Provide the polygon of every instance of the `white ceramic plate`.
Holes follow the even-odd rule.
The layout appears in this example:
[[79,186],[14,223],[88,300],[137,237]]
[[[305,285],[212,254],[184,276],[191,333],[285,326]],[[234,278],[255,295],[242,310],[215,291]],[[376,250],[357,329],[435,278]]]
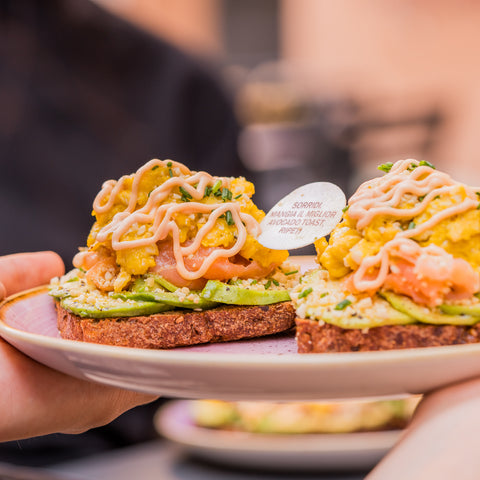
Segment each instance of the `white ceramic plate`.
[[155,417],[155,427],[161,435],[185,448],[188,452],[200,458],[230,466],[237,466],[275,470],[335,470],[370,469],[379,461],[398,440],[402,434],[401,430],[339,434],[263,434],[210,429],[196,426],[190,417],[188,401],[171,401],[159,409]]
[[[293,334],[283,334],[251,340],[203,345],[169,350],[147,350],[101,345],[61,339],[57,330],[54,303],[44,288],[21,293],[6,300],[0,306],[0,335],[30,357],[53,368],[78,377],[139,391],[174,397],[193,398],[215,398],[229,400],[311,400],[359,397],[394,396],[405,394],[419,394],[450,383],[480,375],[480,344],[389,351],[298,355]],[[303,260],[303,265],[308,267],[308,261]]]

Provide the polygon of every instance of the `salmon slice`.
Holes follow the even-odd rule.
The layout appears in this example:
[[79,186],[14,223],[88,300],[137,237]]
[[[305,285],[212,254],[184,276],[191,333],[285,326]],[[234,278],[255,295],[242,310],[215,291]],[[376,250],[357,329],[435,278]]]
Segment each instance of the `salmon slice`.
[[[176,262],[173,252],[173,244],[169,241],[158,242],[159,253],[156,259],[156,265],[150,271],[158,274],[170,282],[179,287],[186,287],[197,290],[202,289],[208,280],[228,280],[236,277],[242,279],[251,278],[256,279],[265,277],[277,266],[273,263],[267,267],[263,267],[257,261],[249,261],[238,255],[229,258],[221,257],[217,259],[207,271],[203,277],[195,280],[188,280],[181,277],[176,268]],[[215,248],[202,246],[193,254],[185,258],[185,265],[188,270],[194,271],[199,269],[205,259]]]

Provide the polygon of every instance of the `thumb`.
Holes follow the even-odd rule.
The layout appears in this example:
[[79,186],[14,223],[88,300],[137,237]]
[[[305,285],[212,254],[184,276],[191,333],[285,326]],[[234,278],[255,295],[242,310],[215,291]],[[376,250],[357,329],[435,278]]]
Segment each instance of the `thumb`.
[[22,253],[14,254],[0,257],[0,299],[20,291],[42,285],[49,282],[52,277],[58,276],[63,274],[65,269],[62,261],[59,255],[50,251],[42,251],[44,252]]

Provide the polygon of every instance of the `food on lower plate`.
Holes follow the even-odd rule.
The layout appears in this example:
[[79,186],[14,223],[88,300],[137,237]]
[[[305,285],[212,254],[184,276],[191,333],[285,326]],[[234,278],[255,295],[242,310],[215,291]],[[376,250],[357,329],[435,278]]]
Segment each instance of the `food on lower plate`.
[[153,159],[133,174],[105,182],[93,203],[94,222],[85,247],[73,258],[74,269],[62,277],[51,280],[50,293],[56,301],[59,331],[63,338],[106,344],[144,348],[166,348],[255,337],[285,331],[294,326],[295,313],[288,291],[299,278],[299,269],[287,261],[288,251],[267,249],[258,243],[259,223],[265,215],[251,201],[255,186],[243,178],[217,177],[204,172],[195,172],[178,162]]
[[342,219],[329,237],[315,242],[319,267],[307,273],[291,293],[297,314],[297,342],[300,353],[382,350],[473,343],[480,342],[480,188],[473,188],[454,180],[428,162],[409,159],[379,166],[384,174],[362,184],[349,200]]
[[419,400],[418,395],[402,399],[370,401],[351,400],[339,402],[290,402],[282,403],[260,402],[231,402],[216,400],[198,400],[189,402],[191,415],[196,425],[207,428],[222,429],[258,433],[291,434],[336,433],[349,433],[353,432],[398,429],[404,428],[408,423]]

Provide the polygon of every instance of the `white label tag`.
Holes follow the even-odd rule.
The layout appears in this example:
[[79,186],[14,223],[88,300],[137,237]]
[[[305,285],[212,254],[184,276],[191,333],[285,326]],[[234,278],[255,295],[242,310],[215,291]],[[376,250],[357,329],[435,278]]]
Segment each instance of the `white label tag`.
[[346,197],[342,190],[334,184],[327,182],[315,182],[298,188],[279,201],[268,213],[260,225],[262,231],[258,238],[259,243],[268,248],[275,249],[297,249],[311,244],[316,240],[329,234],[341,219],[343,210],[346,204]]

